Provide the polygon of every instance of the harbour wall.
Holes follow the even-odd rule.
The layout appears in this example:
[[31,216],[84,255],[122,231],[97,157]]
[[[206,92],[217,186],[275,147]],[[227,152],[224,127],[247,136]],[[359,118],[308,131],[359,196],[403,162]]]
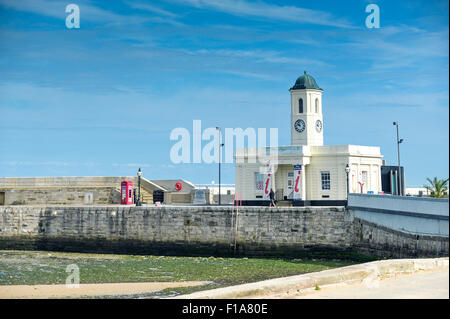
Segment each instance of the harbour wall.
[[174,206],[152,207],[98,206],[57,206],[53,207],[21,206],[2,206],[0,210],[0,249],[50,250],[84,252],[173,255],[225,255],[248,256],[299,256],[315,251],[330,253],[336,251],[354,251],[388,257],[429,257],[448,256],[448,236],[434,236],[402,232],[355,217],[355,212],[342,207],[241,207],[238,211],[230,206]]

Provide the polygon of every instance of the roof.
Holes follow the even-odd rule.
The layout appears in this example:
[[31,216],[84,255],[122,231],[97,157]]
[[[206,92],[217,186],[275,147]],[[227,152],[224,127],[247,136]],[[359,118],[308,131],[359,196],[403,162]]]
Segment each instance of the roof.
[[304,74],[299,77],[296,81],[294,85],[290,90],[310,89],[322,90],[317,84],[314,78],[308,74],[306,73],[308,72],[304,71]]

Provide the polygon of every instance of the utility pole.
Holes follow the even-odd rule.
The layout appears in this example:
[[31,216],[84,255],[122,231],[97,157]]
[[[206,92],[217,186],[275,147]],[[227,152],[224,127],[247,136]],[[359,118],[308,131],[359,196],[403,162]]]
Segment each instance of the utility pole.
[[140,193],[141,185],[141,180],[142,172],[140,167],[137,173],[138,179],[138,198],[136,202],[136,206],[142,206],[141,199],[141,191]]
[[224,145],[222,142],[221,128],[220,127],[216,127],[216,131],[217,129],[219,132],[219,188],[218,201],[218,205],[221,205],[221,157],[222,159],[221,149]]
[[347,200],[348,202],[349,188],[349,179],[350,167],[348,163],[345,168],[346,176],[347,180],[346,181],[346,190]]
[[399,122],[393,122],[393,126],[394,124],[396,126],[397,138],[397,142],[398,160],[398,195],[400,196],[404,195],[402,193],[402,178],[400,160],[400,145],[403,141],[403,139],[400,139],[399,136]]

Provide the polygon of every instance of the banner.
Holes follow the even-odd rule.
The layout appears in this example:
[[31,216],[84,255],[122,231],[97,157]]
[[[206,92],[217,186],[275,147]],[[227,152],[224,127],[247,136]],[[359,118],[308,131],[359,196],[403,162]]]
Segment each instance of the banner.
[[293,199],[296,200],[301,200],[302,198],[302,194],[301,190],[302,186],[302,169],[301,165],[294,165],[294,176]]
[[269,196],[272,185],[272,180],[271,176],[272,174],[270,173],[266,175],[265,174],[264,185],[264,192],[263,199],[266,200],[270,200],[270,196]]

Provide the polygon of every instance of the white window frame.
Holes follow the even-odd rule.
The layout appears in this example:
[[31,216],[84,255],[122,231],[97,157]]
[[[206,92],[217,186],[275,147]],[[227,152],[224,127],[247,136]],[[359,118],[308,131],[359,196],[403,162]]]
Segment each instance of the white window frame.
[[[331,191],[331,175],[330,171],[320,171],[320,178],[321,184],[320,182],[321,187],[321,191]],[[328,188],[324,188],[324,183],[328,182]],[[326,177],[326,173],[328,176],[328,181],[325,179],[324,181],[324,174]]]
[[[264,174],[262,174],[258,172],[254,172],[254,188],[256,193],[263,193],[264,191]],[[260,189],[257,188],[257,177],[260,176],[261,176],[262,188]]]

